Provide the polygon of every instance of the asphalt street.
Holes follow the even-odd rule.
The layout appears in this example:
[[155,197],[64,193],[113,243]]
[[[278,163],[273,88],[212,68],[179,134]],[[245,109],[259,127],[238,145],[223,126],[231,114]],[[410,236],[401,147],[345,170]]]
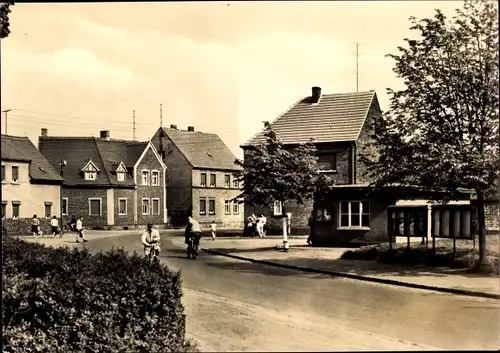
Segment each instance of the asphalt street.
[[[197,341],[203,351],[298,351],[359,350],[496,349],[500,348],[500,309],[497,300],[479,299],[358,281],[277,268],[201,253],[195,261],[186,259],[185,250],[174,245],[171,240],[174,235],[162,235],[162,246],[161,261],[182,272],[188,336]],[[123,247],[129,251],[142,251],[139,234],[93,240],[83,245],[93,250],[106,250],[116,247]],[[205,237],[201,243],[210,241]]]

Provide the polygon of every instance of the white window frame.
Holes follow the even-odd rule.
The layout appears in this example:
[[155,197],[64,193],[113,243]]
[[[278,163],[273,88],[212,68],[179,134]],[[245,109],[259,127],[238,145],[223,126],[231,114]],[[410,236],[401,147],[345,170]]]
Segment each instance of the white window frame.
[[[206,215],[207,213],[207,199],[203,198],[200,198],[199,201],[199,214],[202,215]],[[201,205],[201,201],[204,201],[205,205],[205,209],[202,213]]]
[[[89,211],[89,216],[102,216],[102,198],[90,198],[88,199]],[[99,214],[97,215],[92,214],[91,211],[91,201],[99,201]]]
[[[208,199],[208,214],[211,215],[215,215],[216,213],[216,202],[215,198],[212,198]],[[213,212],[210,211],[210,204],[212,200],[214,205]]]
[[[217,183],[217,174],[215,173],[210,173],[209,184],[210,187],[216,187]],[[212,180],[211,176],[213,175],[214,177],[214,184],[212,184],[211,180]]]
[[125,176],[126,173],[123,171],[117,171],[116,173],[117,177],[117,181],[125,181],[126,177]]
[[[142,198],[141,205],[141,211],[142,215],[150,215],[151,213],[151,200],[148,198]],[[145,201],[147,201],[148,209],[146,213],[144,211]]]
[[[154,186],[160,186],[160,172],[157,170],[151,170],[151,185]],[[156,175],[156,182],[153,182],[153,175]]]
[[[118,215],[121,216],[127,216],[128,203],[128,199],[126,198],[118,198]],[[121,213],[120,206],[120,202],[124,200],[125,202],[125,208],[124,213]]]
[[[160,198],[152,198],[151,201],[151,215],[159,215],[161,214],[160,207],[161,203],[160,202]],[[154,213],[154,208],[153,206],[155,201],[159,202],[158,203],[158,212],[156,213]]]
[[[68,215],[69,207],[69,203],[68,203],[69,201],[67,197],[63,197],[62,200],[61,209],[62,215],[66,215],[66,216]],[[66,204],[66,212],[64,212],[64,206],[63,208],[64,202],[65,200]]]
[[276,216],[282,216],[283,214],[283,205],[281,201],[277,201],[276,199],[273,204],[273,215]]
[[[202,187],[206,187],[207,185],[207,173],[200,173],[200,186]],[[203,183],[203,174],[205,177],[205,183]]]
[[[20,184],[20,169],[18,165],[13,165],[15,166],[11,166],[11,170],[12,184]],[[14,179],[13,176],[14,175],[13,170],[15,168],[17,168],[18,179]]]
[[238,177],[233,176],[232,185],[233,188],[239,189],[240,187],[240,183],[238,179]]
[[[229,174],[225,174],[224,177],[224,187],[226,188],[230,188],[231,186],[231,175]],[[226,184],[226,179],[228,179],[228,180]]]
[[[146,186],[150,185],[149,184],[150,178],[150,171],[148,170],[141,170],[141,185]],[[144,176],[145,177],[146,175],[146,180],[145,180]]]
[[[97,180],[97,175],[99,171],[99,170],[95,164],[90,160],[89,160],[82,170],[84,173],[84,179],[86,180],[90,180],[92,181]],[[89,168],[90,167],[94,170],[89,170]]]
[[[338,156],[337,152],[333,152],[335,153],[321,154],[321,155],[330,157],[335,163],[334,169],[324,169],[318,168],[318,172],[323,173],[330,173],[337,172],[337,165],[338,161],[337,160]],[[318,156],[318,165],[319,163],[319,154]]]
[[239,202],[235,201],[234,203],[233,201],[232,210],[233,214],[238,215],[240,211]]
[[2,183],[6,183],[7,181],[7,176],[6,178],[7,171],[7,167],[6,165],[2,165],[2,170],[4,171],[2,181]]
[[226,215],[230,215],[231,213],[232,204],[231,201],[227,200],[225,200],[224,209],[224,214]]
[[[343,229],[347,230],[351,229],[358,230],[370,230],[370,213],[365,213],[363,209],[363,202],[367,202],[370,204],[369,200],[340,200],[338,206],[338,229]],[[360,219],[359,220],[359,226],[351,226],[351,215],[352,217],[351,207],[352,203],[359,203],[360,210],[359,215]],[[348,213],[342,213],[342,203],[348,203]],[[342,225],[342,215],[348,215],[348,225]],[[363,219],[363,215],[368,215],[368,225],[363,225],[362,221]]]

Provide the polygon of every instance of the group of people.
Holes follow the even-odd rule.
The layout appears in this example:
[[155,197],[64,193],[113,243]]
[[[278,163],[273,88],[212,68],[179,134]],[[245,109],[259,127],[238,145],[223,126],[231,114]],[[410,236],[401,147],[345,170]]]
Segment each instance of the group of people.
[[266,236],[267,226],[267,218],[262,214],[259,215],[259,217],[257,217],[253,214],[247,218],[246,226],[244,230],[244,235],[252,237],[257,235],[261,238],[264,238]]
[[[72,214],[71,219],[68,223],[70,229],[76,232],[76,242],[82,241],[87,243],[87,239],[85,238],[83,226],[83,218],[82,216],[77,219]],[[53,216],[50,222],[51,228],[51,233],[54,238],[58,235],[63,233],[57,217]],[[38,236],[44,234],[40,228],[40,221],[35,213],[32,219],[31,229],[33,236]]]

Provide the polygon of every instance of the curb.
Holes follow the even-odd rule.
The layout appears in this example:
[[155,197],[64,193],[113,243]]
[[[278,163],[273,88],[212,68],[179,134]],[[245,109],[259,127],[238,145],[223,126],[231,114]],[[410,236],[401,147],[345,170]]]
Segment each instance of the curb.
[[460,295],[477,297],[500,300],[500,294],[495,294],[480,292],[459,289],[449,288],[430,286],[394,280],[384,279],[359,275],[317,269],[283,264],[262,260],[258,260],[225,253],[208,249],[201,248],[201,250],[211,255],[222,256],[259,264],[264,264],[264,265],[313,273],[330,275],[331,276],[349,278],[369,282],[379,283],[411,288],[427,290],[445,293]]

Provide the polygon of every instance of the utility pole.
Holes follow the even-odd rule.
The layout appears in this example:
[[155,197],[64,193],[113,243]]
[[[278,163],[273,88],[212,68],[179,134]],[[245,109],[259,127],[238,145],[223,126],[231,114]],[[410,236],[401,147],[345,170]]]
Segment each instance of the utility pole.
[[136,138],[136,134],[135,119],[135,110],[133,110],[133,139],[135,142]]
[[160,127],[162,127],[162,104],[160,104]]
[[356,92],[358,92],[359,87],[359,83],[358,66],[358,43],[356,43]]
[[8,110],[4,110],[1,112],[5,113],[5,134],[7,134],[7,130],[8,126],[7,124],[8,120],[8,115],[6,114],[12,110],[13,109],[6,109]]

